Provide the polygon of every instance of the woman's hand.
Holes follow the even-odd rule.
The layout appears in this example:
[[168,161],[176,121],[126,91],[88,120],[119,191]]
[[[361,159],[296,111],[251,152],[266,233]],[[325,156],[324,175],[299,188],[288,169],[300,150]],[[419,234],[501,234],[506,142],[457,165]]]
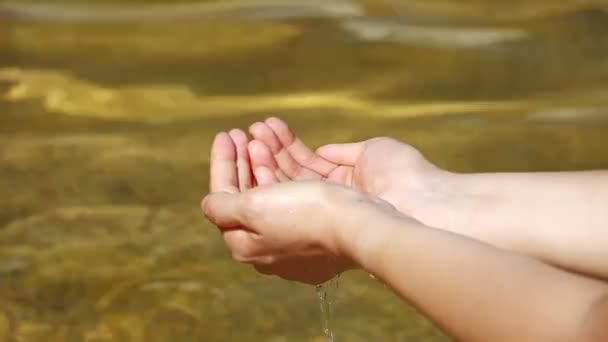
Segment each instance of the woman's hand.
[[410,216],[427,225],[449,230],[470,220],[475,206],[471,199],[453,192],[451,183],[456,176],[433,165],[414,147],[390,138],[377,138],[357,143],[324,145],[315,152],[305,145],[283,121],[277,118],[270,118],[263,122],[257,122],[250,127],[250,132],[254,138],[248,145],[253,170],[257,179],[263,178],[265,183],[283,182],[297,180],[322,180],[354,188],[354,189],[386,200],[404,214]]
[[259,271],[268,274],[275,274],[291,280],[296,280],[308,283],[319,284],[332,278],[353,264],[346,256],[341,254],[336,237],[336,229],[341,223],[341,217],[351,211],[351,206],[362,206],[357,202],[368,201],[355,192],[345,188],[320,182],[291,182],[260,187],[241,193],[217,193],[207,196],[203,202],[203,209],[206,216],[223,231],[226,243],[234,258],[238,261],[255,265]]
[[284,122],[276,118],[270,118],[249,127],[255,140],[250,142],[251,164],[257,178],[263,178],[265,183],[315,179],[344,185],[383,199],[395,206],[398,210],[426,225],[455,233],[488,243],[495,246],[533,257],[577,273],[608,279],[608,216],[605,211],[608,200],[608,171],[527,173],[456,174],[437,168],[413,147],[389,138],[377,138],[358,143],[325,145],[314,152],[303,143]]
[[246,151],[247,139],[242,131],[233,131],[229,134],[221,133],[217,136],[212,150],[211,171],[211,193],[203,200],[202,207],[205,214],[221,231],[228,247],[237,261],[254,265],[261,273],[276,275],[286,279],[317,285],[326,281],[346,270],[355,266],[352,260],[341,251],[339,234],[345,226],[355,226],[362,219],[372,219],[376,213],[387,212],[397,214],[396,210],[386,203],[345,187],[320,181],[290,182],[260,186],[252,190]]
[[[343,186],[317,180],[264,184],[253,190],[248,156],[246,152],[247,138],[242,131],[232,131],[229,135],[224,133],[217,136],[213,150],[211,172],[211,194],[205,198],[202,204],[206,216],[221,229],[228,246],[237,260],[253,264],[263,272],[311,284],[319,284],[354,265],[358,265],[381,279],[398,294],[412,304],[456,340],[481,341],[604,341],[607,334],[606,323],[608,289],[605,283],[552,267],[543,262],[519,255],[461,236],[421,225],[398,213],[392,206]],[[272,178],[273,171],[262,166],[255,169],[264,177],[257,177],[264,183]]]

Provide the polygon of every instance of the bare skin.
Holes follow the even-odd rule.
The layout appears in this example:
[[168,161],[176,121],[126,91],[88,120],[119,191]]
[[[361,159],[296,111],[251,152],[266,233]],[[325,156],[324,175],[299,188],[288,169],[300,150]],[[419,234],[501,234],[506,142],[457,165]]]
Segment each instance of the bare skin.
[[[211,193],[203,200],[202,207],[206,217],[218,227],[235,259],[287,279],[315,284],[319,280],[339,271],[330,264],[318,263],[319,259],[338,259],[355,268],[362,268],[380,278],[403,298],[413,304],[457,340],[470,341],[601,342],[608,336],[608,287],[605,283],[557,269],[534,259],[496,248],[476,240],[427,226],[405,215],[382,200],[345,186],[321,181],[302,181],[263,183],[252,189],[253,181],[250,174],[238,171],[241,166],[248,166],[243,154],[238,153],[246,139],[240,130],[217,135],[213,148],[211,168]],[[317,266],[286,271],[285,265],[295,260],[300,264]],[[273,173],[263,166],[259,172],[263,181]],[[323,269],[319,276],[310,276],[316,269]]]
[[[234,194],[251,189],[255,183],[250,170],[249,157],[247,151],[247,136],[243,131],[235,129],[227,133],[221,133],[216,136],[211,152],[210,189],[211,193],[223,193]],[[320,284],[355,266],[350,259],[323,254],[302,258],[287,256],[274,258],[271,262],[258,262],[252,263],[257,271],[264,274],[277,275],[285,279],[303,282],[310,284]],[[242,241],[248,236],[241,225],[232,226],[221,224],[224,241],[229,246],[242,246]],[[262,167],[258,171],[258,185],[264,185],[274,183],[274,178],[268,178],[269,170]],[[238,249],[232,249],[234,259],[243,262],[253,261],[243,256]]]
[[266,184],[294,180],[325,180],[350,187],[386,200],[402,212],[427,225],[467,236],[506,249],[531,256],[566,269],[608,280],[608,171],[584,172],[539,173],[456,174],[438,168],[430,162],[415,148],[390,138],[378,138],[359,143],[326,145],[313,152],[280,119],[270,118],[249,127],[254,140],[249,143],[248,151],[251,157],[251,166],[257,178],[263,178]]

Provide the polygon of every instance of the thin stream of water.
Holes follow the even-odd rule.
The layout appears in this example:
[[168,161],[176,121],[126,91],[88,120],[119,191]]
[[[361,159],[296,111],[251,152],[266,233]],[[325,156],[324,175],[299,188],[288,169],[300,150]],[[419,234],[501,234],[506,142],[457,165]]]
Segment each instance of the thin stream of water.
[[334,342],[335,340],[332,324],[336,306],[339,286],[339,275],[329,281],[316,287],[317,296],[321,312],[321,322],[323,330],[328,342]]

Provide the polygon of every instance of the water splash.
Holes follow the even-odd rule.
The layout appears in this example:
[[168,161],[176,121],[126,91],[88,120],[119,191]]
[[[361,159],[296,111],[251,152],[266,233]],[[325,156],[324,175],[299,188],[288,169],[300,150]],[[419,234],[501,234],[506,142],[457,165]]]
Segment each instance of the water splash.
[[335,311],[335,306],[338,300],[339,276],[338,276],[329,281],[316,287],[317,296],[321,312],[321,322],[323,330],[328,342],[334,342],[335,339],[332,327],[333,319]]

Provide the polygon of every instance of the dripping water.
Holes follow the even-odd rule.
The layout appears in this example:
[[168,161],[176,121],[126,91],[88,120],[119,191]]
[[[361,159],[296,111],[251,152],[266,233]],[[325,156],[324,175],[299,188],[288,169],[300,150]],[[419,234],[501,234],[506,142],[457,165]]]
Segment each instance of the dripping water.
[[321,320],[322,328],[328,342],[334,342],[335,340],[333,329],[332,327],[339,286],[339,276],[338,276],[329,281],[316,287],[317,296],[321,312]]

